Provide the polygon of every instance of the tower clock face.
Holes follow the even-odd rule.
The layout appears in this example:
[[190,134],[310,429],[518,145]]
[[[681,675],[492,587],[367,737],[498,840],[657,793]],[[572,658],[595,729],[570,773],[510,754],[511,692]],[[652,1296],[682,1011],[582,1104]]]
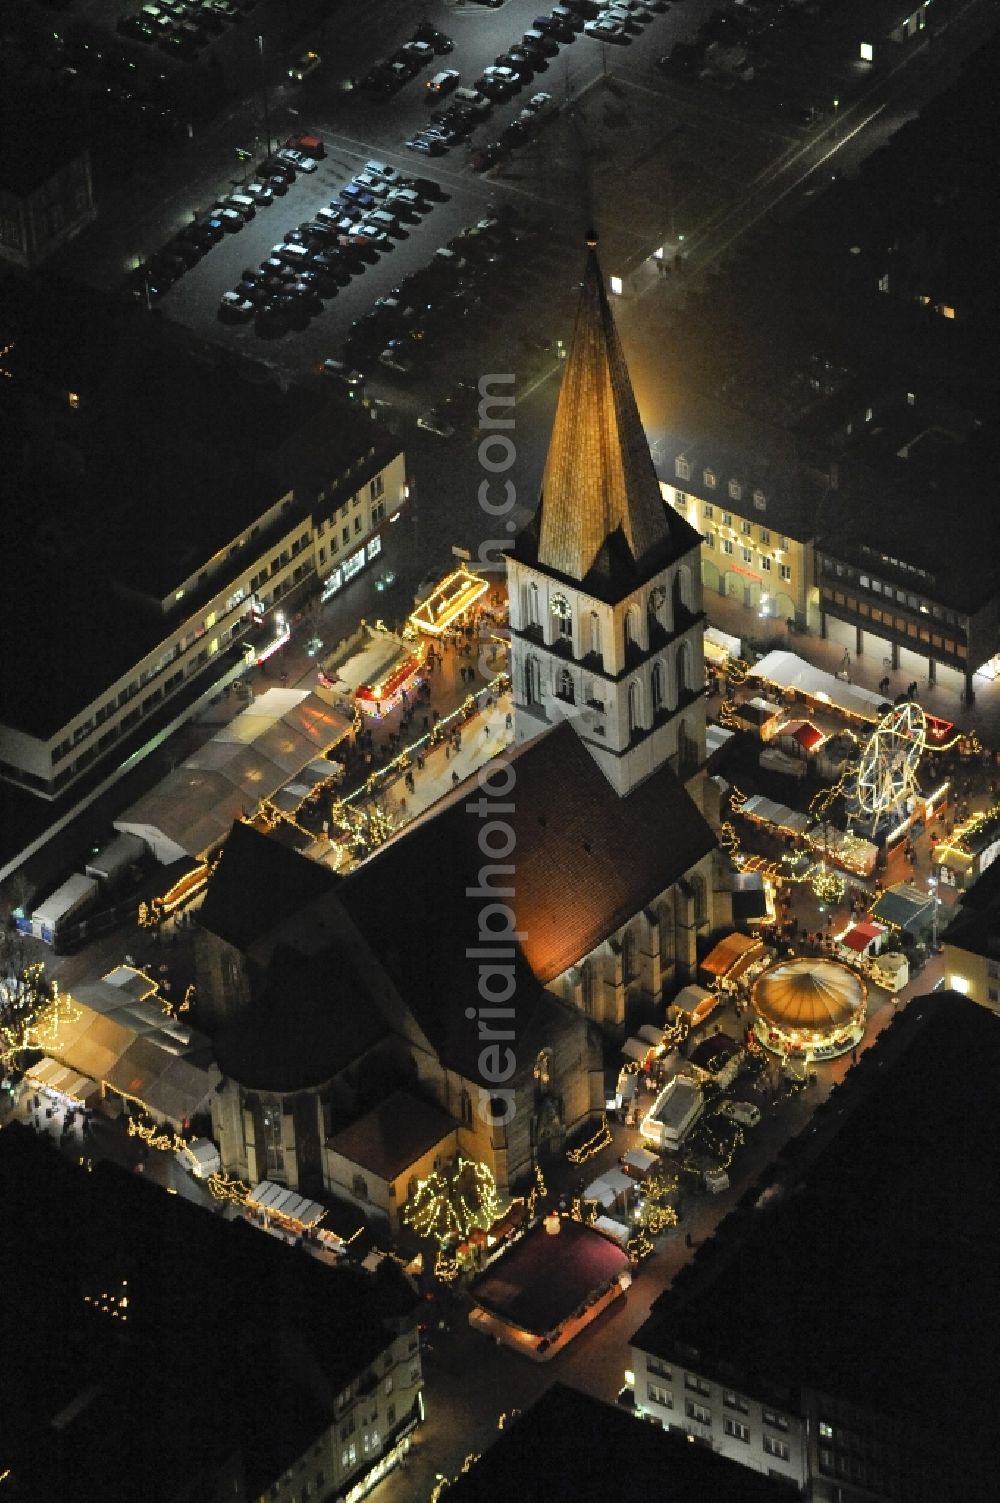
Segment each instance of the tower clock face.
[[550,606],[552,613],[556,616],[564,619],[569,617],[571,613],[571,608],[570,603],[566,596],[561,593],[556,593],[551,597]]
[[649,603],[652,610],[657,611],[662,607],[666,598],[666,590],[661,586],[656,586],[650,591]]

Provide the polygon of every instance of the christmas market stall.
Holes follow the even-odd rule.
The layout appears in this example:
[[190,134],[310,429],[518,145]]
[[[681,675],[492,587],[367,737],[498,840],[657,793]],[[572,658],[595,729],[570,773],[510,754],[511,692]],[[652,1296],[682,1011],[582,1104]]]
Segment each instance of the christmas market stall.
[[610,1238],[582,1223],[554,1212],[534,1224],[473,1283],[470,1289],[473,1304],[468,1323],[476,1329],[538,1363],[550,1360],[605,1309],[625,1292],[631,1281],[628,1254]]
[[320,674],[320,683],[356,706],[365,715],[379,721],[403,700],[418,682],[424,658],[424,644],[410,636],[393,633],[379,623],[372,626],[362,621],[361,627],[326,660]]
[[758,1041],[775,1054],[801,1060],[830,1059],[855,1047],[865,1034],[867,987],[862,978],[849,966],[832,958],[804,956],[780,961],[761,974],[752,989],[752,1005],[756,1018],[754,1029]]
[[465,615],[488,590],[488,581],[472,571],[464,564],[460,565],[444,577],[416,607],[410,616],[410,622],[417,631],[438,637]]

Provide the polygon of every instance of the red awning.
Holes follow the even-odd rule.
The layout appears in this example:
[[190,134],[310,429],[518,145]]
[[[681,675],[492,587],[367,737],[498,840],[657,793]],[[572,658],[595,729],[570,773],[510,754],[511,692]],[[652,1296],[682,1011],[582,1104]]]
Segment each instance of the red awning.
[[859,953],[863,951],[871,941],[886,933],[885,929],[876,923],[864,922],[853,927],[841,940],[842,944]]

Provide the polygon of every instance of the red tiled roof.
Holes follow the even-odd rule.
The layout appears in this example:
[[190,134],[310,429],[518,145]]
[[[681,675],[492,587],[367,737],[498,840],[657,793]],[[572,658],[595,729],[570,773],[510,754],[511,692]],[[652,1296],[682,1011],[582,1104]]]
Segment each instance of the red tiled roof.
[[442,1109],[400,1090],[394,1093],[357,1121],[337,1132],[326,1141],[328,1148],[385,1181],[392,1181],[424,1154],[455,1131],[456,1123]]

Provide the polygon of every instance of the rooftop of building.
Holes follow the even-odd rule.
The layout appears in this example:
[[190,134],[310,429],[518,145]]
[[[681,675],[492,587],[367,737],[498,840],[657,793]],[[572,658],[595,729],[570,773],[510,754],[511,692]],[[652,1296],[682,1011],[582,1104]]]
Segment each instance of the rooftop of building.
[[[14,344],[9,386],[17,398],[3,415],[22,460],[7,476],[5,498],[10,519],[32,517],[32,528],[19,526],[19,566],[5,588],[2,610],[9,633],[31,643],[31,654],[6,654],[3,723],[47,740],[93,701],[314,507],[324,516],[399,453],[399,443],[365,416],[333,402],[326,390],[293,385],[282,392],[250,365],[206,364],[174,345],[159,323],[112,318],[103,363],[79,351],[101,349],[101,295],[74,296],[56,286],[50,307],[25,290],[21,306],[9,295]],[[294,498],[266,527],[260,519],[286,497]],[[71,382],[79,387],[80,407],[72,411],[65,400]],[[59,339],[58,309],[66,312],[65,355]]]
[[[490,802],[481,773],[454,790],[342,881],[297,869],[307,858],[270,848],[267,837],[237,824],[205,900],[201,924],[251,954],[259,966],[270,962],[269,985],[275,998],[290,984],[293,952],[315,953],[317,974],[326,966],[336,978],[343,957],[362,947],[378,959],[379,983],[367,966],[365,990],[384,1009],[391,992],[401,999],[443,1061],[470,1078],[477,1078],[480,1038],[460,999],[478,1005],[480,925],[483,853],[478,839],[484,815],[470,810],[470,801]],[[517,794],[509,817],[515,838],[513,865],[511,904],[521,938],[509,948],[517,1004],[512,1026],[523,1058],[544,1045],[548,1031],[558,1030],[566,1009],[544,986],[607,938],[679,879],[716,845],[713,832],[676,775],[664,767],[621,800],[568,723],[513,751],[507,763],[516,777]],[[269,894],[282,890],[272,877],[277,864],[290,875],[278,915],[270,912]]]
[[326,1147],[386,1182],[394,1180],[426,1153],[455,1131],[455,1121],[437,1106],[406,1091],[396,1091],[358,1120],[334,1133],[327,1141]]
[[590,237],[576,320],[563,373],[537,513],[515,544],[514,556],[537,565],[605,600],[615,600],[697,546],[698,536],[685,519],[662,506],[655,471],[597,256],[596,239]]
[[995,860],[962,895],[960,901],[952,911],[952,916],[942,935],[942,941],[966,951],[1000,963],[1000,860]]
[[1000,1315],[1000,1203],[990,1188],[1000,1175],[992,1082],[1000,1069],[1000,1023],[993,1014],[951,991],[913,998],[784,1152],[784,1168],[767,1176],[779,1187],[762,1206],[756,1186],[655,1305],[633,1342],[643,1350],[682,1360],[701,1373],[750,1392],[806,1388],[919,1427],[929,1456],[960,1446],[968,1497],[986,1497],[972,1481],[996,1464],[993,1413],[1000,1375],[994,1332]]
[[627,1253],[601,1233],[570,1218],[560,1217],[558,1235],[550,1235],[542,1221],[536,1223],[471,1284],[469,1292],[474,1303],[517,1327],[540,1337],[549,1335],[630,1267]]
[[5,1390],[2,1419],[5,1465],[29,1481],[24,1498],[71,1496],[129,1503],[138,1497],[159,1503],[185,1496],[213,1496],[215,1473],[240,1455],[247,1496],[258,1497],[329,1426],[335,1397],[368,1370],[392,1337],[383,1321],[406,1318],[418,1301],[401,1276],[370,1277],[355,1267],[330,1268],[245,1223],[223,1219],[103,1161],[88,1174],[28,1129],[14,1123],[0,1132],[0,1176],[18,1191],[18,1216],[6,1218],[0,1236],[4,1289],[0,1326],[5,1349],[40,1353]]
[[508,1495],[532,1503],[581,1503],[585,1500],[612,1499],[619,1503],[643,1503],[652,1487],[660,1503],[776,1503],[798,1496],[786,1483],[758,1473],[627,1414],[577,1390],[556,1382],[529,1408],[508,1425],[468,1471],[458,1477],[449,1491],[456,1503],[494,1503]]

